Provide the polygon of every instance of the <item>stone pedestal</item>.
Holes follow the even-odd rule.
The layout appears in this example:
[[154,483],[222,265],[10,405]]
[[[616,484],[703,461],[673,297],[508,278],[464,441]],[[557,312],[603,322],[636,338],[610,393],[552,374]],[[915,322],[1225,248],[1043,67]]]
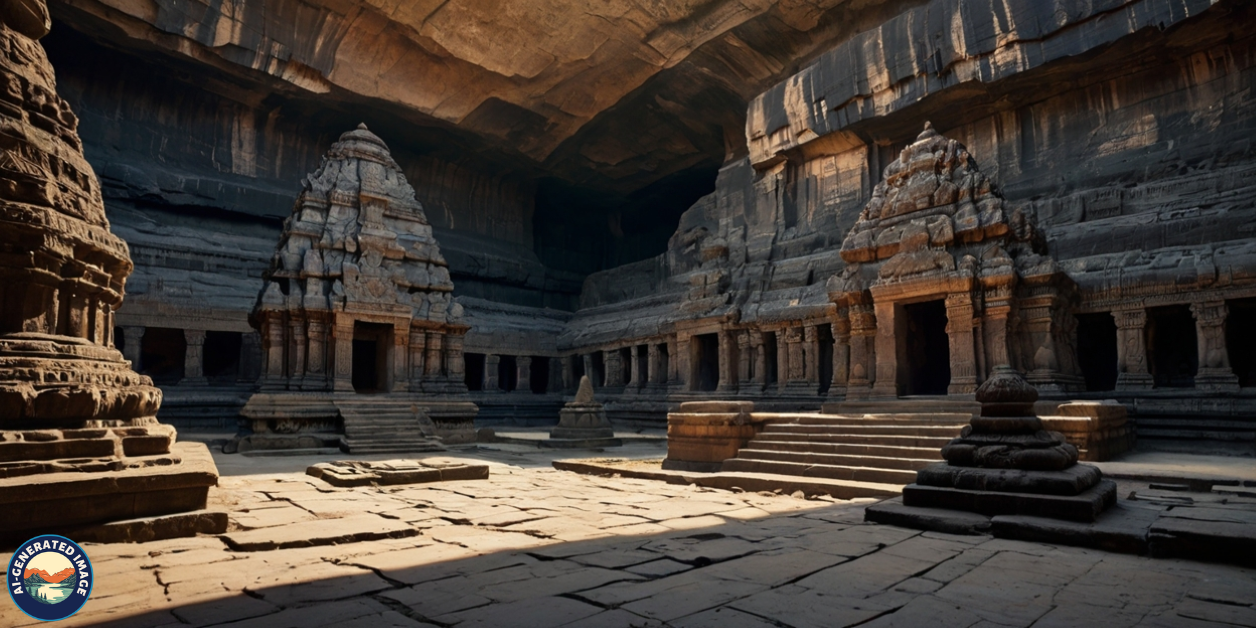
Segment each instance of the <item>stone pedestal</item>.
[[1136,435],[1133,424],[1128,421],[1128,413],[1125,407],[1115,400],[1099,401],[1079,401],[1060,404],[1051,414],[1040,417],[1045,429],[1063,434],[1068,442],[1078,448],[1080,461],[1103,461],[1110,460],[1134,448]]
[[622,446],[622,441],[614,437],[613,429],[606,415],[603,405],[594,399],[591,383],[587,375],[582,376],[576,398],[561,409],[559,423],[550,433],[550,439],[541,442],[540,446],[555,448],[597,448]]
[[999,366],[975,393],[982,406],[981,416],[975,417],[959,436],[941,449],[946,461],[918,471],[916,483],[904,487],[901,506],[889,503],[868,508],[867,519],[934,529],[943,513],[923,515],[919,509],[941,509],[961,512],[960,519],[973,512],[990,517],[1002,515],[1027,515],[1090,523],[1116,502],[1116,483],[1103,479],[1098,467],[1077,464],[1078,451],[1060,432],[1045,431],[1042,420],[1031,412],[1038,393],[1019,373],[1007,366]]
[[682,403],[678,412],[668,413],[668,455],[663,464],[664,469],[709,472],[719,471],[723,462],[735,456],[765,425],[766,419],[756,420],[753,415],[754,403],[750,401],[703,401]]

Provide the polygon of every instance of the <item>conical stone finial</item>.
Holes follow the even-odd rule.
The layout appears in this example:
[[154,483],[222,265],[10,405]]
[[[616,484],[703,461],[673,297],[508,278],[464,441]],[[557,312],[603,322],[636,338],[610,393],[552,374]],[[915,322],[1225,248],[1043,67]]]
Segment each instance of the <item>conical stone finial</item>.
[[360,122],[358,126],[357,125],[357,129],[365,131],[369,130],[367,126],[364,122]]
[[590,380],[587,375],[582,375],[580,383],[573,403],[582,404],[590,404],[595,403],[593,388]]

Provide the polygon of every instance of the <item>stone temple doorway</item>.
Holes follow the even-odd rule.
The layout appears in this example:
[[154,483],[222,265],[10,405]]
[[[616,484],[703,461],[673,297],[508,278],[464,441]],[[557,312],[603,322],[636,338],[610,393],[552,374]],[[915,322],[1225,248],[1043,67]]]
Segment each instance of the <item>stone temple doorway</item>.
[[380,393],[388,391],[388,350],[392,340],[392,325],[355,321],[352,348],[352,384],[355,391],[360,394]]
[[694,382],[693,389],[699,391],[714,391],[718,388],[719,374],[719,339],[717,334],[704,334],[693,337],[694,356],[693,354]]
[[899,335],[902,371],[902,395],[946,395],[951,376],[949,340],[947,333],[947,312],[943,299],[903,305],[904,332]]

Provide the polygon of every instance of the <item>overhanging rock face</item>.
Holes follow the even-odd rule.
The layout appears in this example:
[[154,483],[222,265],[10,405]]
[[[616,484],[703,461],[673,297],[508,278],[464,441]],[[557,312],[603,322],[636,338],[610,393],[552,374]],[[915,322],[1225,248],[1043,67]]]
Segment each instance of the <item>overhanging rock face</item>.
[[401,451],[431,449],[437,432],[449,440],[468,440],[477,407],[465,398],[462,307],[451,299],[453,285],[420,203],[381,139],[361,125],[332,145],[320,169],[307,178],[283,233],[252,317],[262,336],[264,367],[259,393],[252,397],[241,413],[252,421],[253,434],[241,439],[240,448],[303,447],[343,438],[345,446],[376,450],[389,444]]

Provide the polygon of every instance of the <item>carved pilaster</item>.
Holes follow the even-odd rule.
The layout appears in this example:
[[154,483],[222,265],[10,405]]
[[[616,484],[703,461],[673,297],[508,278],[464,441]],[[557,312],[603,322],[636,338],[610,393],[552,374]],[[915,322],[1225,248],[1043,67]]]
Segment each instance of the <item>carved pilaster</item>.
[[804,357],[804,381],[815,390],[818,390],[819,382],[819,340],[818,327],[811,325],[804,327],[804,341],[803,345]]
[[1228,315],[1228,307],[1224,301],[1191,303],[1190,308],[1196,322],[1198,353],[1198,369],[1195,379],[1196,388],[1217,391],[1238,391],[1239,381],[1231,366],[1228,355],[1225,332]]
[[875,310],[877,325],[875,339],[875,381],[870,395],[875,398],[898,398],[898,359],[896,331],[895,303],[875,303]]
[[737,380],[739,384],[739,388],[744,392],[749,392],[749,386],[746,385],[752,380],[753,366],[753,351],[751,347],[750,337],[751,333],[744,330],[736,333],[737,355],[738,360],[737,369]]
[[947,296],[945,301],[947,314],[947,331],[949,344],[951,380],[947,392],[952,395],[974,394],[978,384],[976,350],[974,339],[974,308],[970,293],[957,293]]
[[738,346],[735,331],[724,330],[718,333],[719,346],[718,357],[718,381],[717,392],[728,394],[735,392],[738,386],[737,372],[739,360],[737,353]]
[[666,375],[663,369],[662,358],[662,352],[658,343],[649,343],[647,350],[647,371],[648,387],[655,388],[664,383]]
[[184,330],[186,345],[184,376],[180,381],[178,385],[191,386],[202,386],[208,384],[203,372],[203,352],[206,330]]
[[638,347],[634,346],[630,348],[630,357],[627,369],[626,385],[629,392],[636,392],[642,387],[643,383],[640,377],[641,360],[639,354]]
[[306,361],[308,345],[307,325],[303,313],[294,311],[289,314],[287,339],[288,345],[288,357],[287,374],[290,379],[290,388],[303,388],[306,371]]
[[500,362],[500,356],[493,354],[487,354],[485,358],[484,380],[482,388],[484,392],[498,392],[502,390],[499,374]]
[[767,363],[765,351],[764,336],[763,332],[759,331],[753,331],[749,333],[751,343],[753,374],[752,380],[754,385],[754,392],[763,392],[766,386],[767,380]]
[[327,373],[327,355],[328,333],[329,329],[326,321],[320,318],[311,318],[307,323],[307,331],[306,380],[302,388],[309,390],[326,390],[328,386]]
[[1140,308],[1113,312],[1117,328],[1118,350],[1118,375],[1116,390],[1143,390],[1152,388],[1154,381],[1149,371],[1146,349],[1146,327],[1147,317],[1145,309]]
[[242,333],[238,383],[254,384],[259,380],[262,369],[262,361],[261,336],[257,331]]
[[446,335],[445,343],[445,368],[450,392],[463,393],[467,391],[466,386],[465,357],[463,348],[465,337],[462,332],[455,331]]
[[847,400],[868,399],[871,395],[871,387],[875,379],[875,371],[876,357],[875,342],[877,331],[877,321],[872,305],[863,303],[850,306],[851,339],[850,344],[850,368],[847,386]]
[[353,392],[352,377],[352,345],[354,332],[353,321],[346,317],[337,320],[333,332],[335,347],[333,360],[335,364],[333,386],[333,390],[340,392]]
[[691,353],[690,349],[692,342],[691,337],[675,338],[673,346],[674,350],[670,351],[671,370],[669,372],[669,384],[677,390],[690,390],[690,369]]
[[408,352],[409,356],[409,374],[410,390],[415,391],[421,390],[422,383],[425,373],[426,343],[426,330],[412,327],[409,332]]
[[443,359],[444,355],[444,333],[436,331],[428,331],[426,341],[426,354],[424,362],[424,380],[423,385],[424,389],[434,392],[443,392],[445,388]]
[[520,356],[516,358],[516,392],[527,393],[531,393],[531,368],[532,358],[529,356]]
[[606,370],[606,386],[609,388],[620,388],[624,385],[623,360],[618,350],[607,350],[603,352],[603,363]]
[[777,366],[777,389],[783,393],[789,381],[789,343],[787,340],[787,329],[781,329],[776,332]]
[[844,311],[841,317],[830,325],[834,340],[832,380],[828,393],[829,398],[839,398],[845,396],[849,377],[849,368],[851,337],[849,319]]

